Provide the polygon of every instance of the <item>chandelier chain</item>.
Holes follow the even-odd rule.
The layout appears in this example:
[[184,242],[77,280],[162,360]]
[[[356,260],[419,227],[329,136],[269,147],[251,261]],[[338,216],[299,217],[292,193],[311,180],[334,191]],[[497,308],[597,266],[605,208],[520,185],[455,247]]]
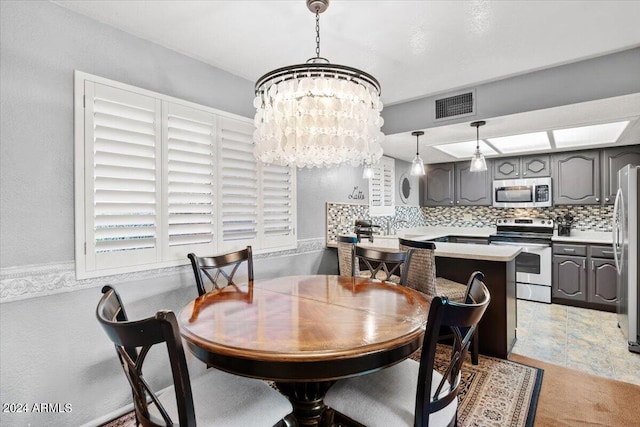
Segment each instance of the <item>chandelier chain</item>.
[[319,14],[319,10],[320,9],[316,8],[316,57],[320,59],[320,33]]

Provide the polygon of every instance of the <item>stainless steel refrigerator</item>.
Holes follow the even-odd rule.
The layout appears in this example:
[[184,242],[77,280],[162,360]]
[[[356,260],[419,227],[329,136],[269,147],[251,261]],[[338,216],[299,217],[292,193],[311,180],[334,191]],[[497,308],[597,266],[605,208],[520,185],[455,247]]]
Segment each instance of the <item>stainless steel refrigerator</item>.
[[629,351],[640,352],[640,281],[638,271],[638,266],[640,250],[639,227],[640,198],[639,193],[640,189],[639,176],[640,166],[627,165],[618,171],[618,189],[615,202],[613,216],[613,238],[614,254],[617,270],[617,291],[618,299],[617,310],[618,324],[627,339]]

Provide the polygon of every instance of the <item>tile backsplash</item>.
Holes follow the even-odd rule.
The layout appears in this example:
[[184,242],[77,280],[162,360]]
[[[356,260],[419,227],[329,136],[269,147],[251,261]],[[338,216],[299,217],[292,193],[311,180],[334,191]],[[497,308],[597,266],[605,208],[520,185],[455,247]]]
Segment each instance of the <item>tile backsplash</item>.
[[369,216],[369,205],[359,204],[330,203],[326,204],[327,245],[336,244],[336,237],[341,234],[353,233],[355,220],[360,219],[369,220],[373,223],[381,226],[385,231],[388,222],[401,219],[405,221],[392,226],[396,229],[412,227],[429,226],[450,226],[481,227],[494,226],[498,218],[511,217],[527,217],[552,219],[569,214],[574,217],[573,229],[584,231],[611,231],[613,209],[612,205],[601,206],[597,205],[560,205],[548,208],[496,208],[488,206],[435,207],[395,206],[395,216]]

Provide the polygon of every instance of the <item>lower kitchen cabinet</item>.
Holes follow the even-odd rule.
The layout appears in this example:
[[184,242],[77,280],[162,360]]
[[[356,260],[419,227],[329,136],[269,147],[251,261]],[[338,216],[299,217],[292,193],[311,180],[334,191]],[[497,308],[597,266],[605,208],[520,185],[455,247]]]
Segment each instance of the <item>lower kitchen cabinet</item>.
[[602,309],[611,311],[615,310],[617,299],[617,290],[616,286],[617,272],[613,257],[613,252],[611,246],[578,244],[553,244],[552,277],[552,301],[589,308]]
[[616,287],[617,271],[614,261],[605,259],[591,259],[591,269],[589,273],[589,285],[588,302],[592,303],[611,304],[615,306],[617,299],[617,291]]
[[585,266],[586,261],[585,257],[558,255],[554,255],[552,263],[552,298],[558,298],[585,302],[587,299],[587,278]]

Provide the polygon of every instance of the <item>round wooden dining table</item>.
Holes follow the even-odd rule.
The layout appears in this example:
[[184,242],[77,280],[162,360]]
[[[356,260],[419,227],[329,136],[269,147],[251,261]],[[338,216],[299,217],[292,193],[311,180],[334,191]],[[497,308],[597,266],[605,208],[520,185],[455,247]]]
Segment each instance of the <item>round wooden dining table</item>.
[[192,353],[202,361],[219,369],[239,375],[274,381],[279,390],[289,398],[294,408],[294,415],[300,425],[319,425],[326,408],[322,400],[328,388],[339,379],[373,372],[406,359],[420,347],[428,315],[429,301],[419,292],[393,283],[364,278],[327,275],[283,277],[265,280],[256,280],[248,284],[229,286],[203,295],[188,304],[181,312],[179,318],[181,333]]

